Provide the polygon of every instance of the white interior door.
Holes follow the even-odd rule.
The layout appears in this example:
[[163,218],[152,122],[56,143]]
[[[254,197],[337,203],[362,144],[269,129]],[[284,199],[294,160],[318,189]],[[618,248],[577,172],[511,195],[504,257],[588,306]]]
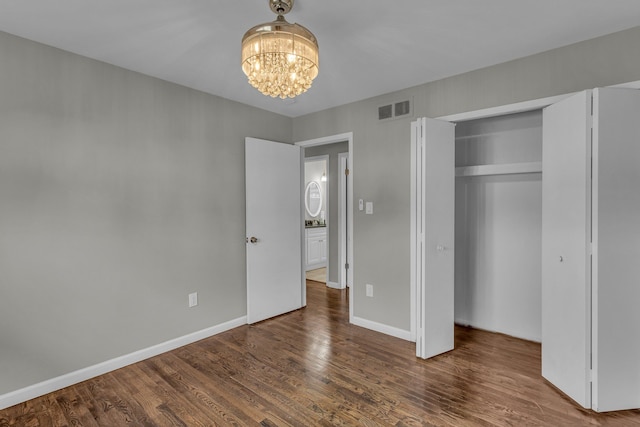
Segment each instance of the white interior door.
[[640,249],[640,90],[606,88],[594,90],[594,111],[593,144],[594,148],[593,229],[594,254],[593,271],[593,364],[594,368],[592,406],[596,411],[605,411],[640,408],[640,310],[638,306],[640,299],[639,271]]
[[412,146],[415,162],[412,168],[415,178],[412,186],[413,196],[412,244],[413,250],[412,274],[416,293],[416,353],[418,357],[427,358],[454,349],[454,229],[455,207],[455,125],[444,121],[422,118],[412,123]]
[[303,242],[302,183],[302,169],[303,161],[300,147],[281,143],[250,138],[245,138],[246,192],[247,280],[247,315],[248,323],[253,323],[294,310],[301,308],[305,303],[302,249]]
[[591,339],[591,302],[589,245],[590,241],[591,148],[590,139],[591,91],[586,91],[545,108],[543,112],[542,237],[542,375],[567,395],[584,407],[591,407],[591,397],[589,380]]

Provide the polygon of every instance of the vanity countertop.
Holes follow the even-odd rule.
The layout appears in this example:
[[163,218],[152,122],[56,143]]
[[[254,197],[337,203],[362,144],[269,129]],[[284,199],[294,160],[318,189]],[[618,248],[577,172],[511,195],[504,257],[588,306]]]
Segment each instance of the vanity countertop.
[[305,228],[309,229],[312,228],[325,228],[326,226],[326,224],[322,224],[318,225],[305,225]]

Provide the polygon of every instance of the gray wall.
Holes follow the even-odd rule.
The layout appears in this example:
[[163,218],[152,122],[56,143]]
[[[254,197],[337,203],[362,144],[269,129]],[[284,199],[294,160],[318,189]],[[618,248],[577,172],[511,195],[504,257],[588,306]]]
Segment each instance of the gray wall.
[[[412,98],[414,102],[414,117],[435,117],[556,95],[595,87],[640,80],[640,26],[632,29],[430,83],[297,118],[293,125],[293,141],[305,140],[352,131],[354,135],[353,148],[353,169],[354,201],[361,199],[374,201],[374,215],[365,215],[354,208],[354,305],[352,309],[355,316],[405,330],[410,330],[409,300],[410,296],[409,253],[410,118],[378,123],[377,118],[377,106]],[[365,297],[365,283],[375,284],[375,298]]]
[[[244,137],[251,136],[290,142],[293,120],[8,35],[0,34],[0,392],[5,393],[246,315],[244,216]],[[187,309],[187,294],[198,291],[199,306]]]
[[329,200],[329,210],[327,219],[328,223],[328,237],[329,241],[328,254],[328,280],[335,283],[339,283],[339,261],[338,256],[339,242],[338,237],[339,225],[338,196],[339,174],[338,154],[348,152],[348,142],[342,142],[312,147],[305,148],[305,157],[311,157],[323,155],[328,155],[329,157],[327,174],[328,178],[326,183]]

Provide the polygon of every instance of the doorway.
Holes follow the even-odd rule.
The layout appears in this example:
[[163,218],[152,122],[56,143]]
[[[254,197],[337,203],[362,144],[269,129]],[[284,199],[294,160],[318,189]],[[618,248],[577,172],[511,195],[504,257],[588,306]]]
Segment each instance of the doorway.
[[[328,287],[343,289],[349,286],[353,280],[353,221],[352,168],[353,160],[352,155],[353,133],[346,133],[295,143],[304,149],[304,158],[328,155],[329,159],[327,167],[327,192],[335,202],[328,203],[325,219],[328,225],[326,242],[328,246],[327,251],[327,262],[326,283]],[[353,306],[353,294],[349,293],[349,307]],[[350,323],[353,310],[349,309]],[[306,253],[302,260],[304,265],[306,259]]]
[[[332,247],[329,240],[330,232],[335,230],[336,219],[330,210],[337,202],[335,192],[328,190],[333,186],[335,179],[335,170],[331,167],[331,156],[327,154],[316,156],[310,156],[305,152],[303,177],[304,195],[304,222],[305,226],[304,235],[305,272],[307,280],[312,280],[326,284],[329,284],[329,252]],[[319,150],[331,146],[319,146]]]

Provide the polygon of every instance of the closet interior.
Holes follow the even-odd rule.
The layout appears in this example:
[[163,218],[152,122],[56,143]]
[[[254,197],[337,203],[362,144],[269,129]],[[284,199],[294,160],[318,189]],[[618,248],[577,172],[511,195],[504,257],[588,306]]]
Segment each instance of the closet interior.
[[640,91],[631,89],[601,88],[572,95],[541,110],[459,122],[455,131],[456,164],[455,213],[455,322],[542,343],[542,376],[581,406],[600,412],[640,408],[640,309],[640,288],[636,265],[640,256],[640,115]]
[[457,123],[455,133],[456,196],[455,241],[455,322],[534,341],[541,342],[541,247],[542,225],[542,110],[465,121]]

